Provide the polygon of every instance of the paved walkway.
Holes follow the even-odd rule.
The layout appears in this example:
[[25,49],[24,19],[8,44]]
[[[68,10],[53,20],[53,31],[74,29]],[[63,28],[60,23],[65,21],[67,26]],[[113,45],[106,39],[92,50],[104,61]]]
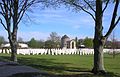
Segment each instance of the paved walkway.
[[41,71],[31,67],[27,66],[23,66],[16,63],[10,62],[0,62],[0,77],[6,77],[11,76],[15,74],[24,73],[41,73],[42,74],[43,73],[44,75],[44,72],[41,72]]

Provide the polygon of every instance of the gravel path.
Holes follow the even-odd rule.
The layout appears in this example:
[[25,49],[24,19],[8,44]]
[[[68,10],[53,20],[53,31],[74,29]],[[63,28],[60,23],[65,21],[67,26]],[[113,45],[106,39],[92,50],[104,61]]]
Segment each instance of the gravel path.
[[41,73],[39,74],[43,73],[45,73],[41,71],[31,67],[27,66],[23,66],[16,63],[10,62],[0,62],[0,77],[6,77],[11,76],[15,74],[24,73]]

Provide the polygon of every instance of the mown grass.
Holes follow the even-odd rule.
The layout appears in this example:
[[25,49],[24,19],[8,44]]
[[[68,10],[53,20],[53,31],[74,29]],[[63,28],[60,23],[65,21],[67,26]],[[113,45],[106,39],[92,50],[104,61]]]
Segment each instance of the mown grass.
[[[18,62],[23,65],[27,65],[35,68],[38,69],[45,71],[50,74],[57,75],[65,75],[63,76],[67,77],[67,75],[69,75],[68,77],[72,77],[72,75],[76,75],[81,74],[80,76],[74,76],[77,77],[104,77],[102,76],[95,76],[90,73],[91,70],[93,66],[93,55],[83,55],[85,56],[79,55],[56,55],[58,56],[54,55],[53,56],[51,55],[18,55]],[[105,54],[104,56],[104,60],[106,71],[110,74],[105,77],[119,77],[120,75],[120,53],[118,56],[117,54],[115,58],[112,57],[112,55]],[[0,58],[1,58],[0,60],[8,60],[8,59],[10,55],[6,54],[0,54]],[[84,76],[81,76],[82,75]]]

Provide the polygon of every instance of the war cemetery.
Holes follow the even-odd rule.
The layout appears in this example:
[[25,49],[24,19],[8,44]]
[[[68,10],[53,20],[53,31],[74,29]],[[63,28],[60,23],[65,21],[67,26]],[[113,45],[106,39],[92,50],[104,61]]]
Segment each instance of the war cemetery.
[[[1,67],[2,65],[2,64],[6,65],[5,67],[9,65],[9,66],[11,65],[15,67],[13,71],[15,72],[13,74],[12,72],[7,74],[6,73],[7,72],[14,68],[10,68],[9,69],[8,71],[0,71],[7,76],[12,75],[13,77],[20,76],[27,77],[25,76],[32,77],[37,76],[42,77],[46,76],[47,77],[58,77],[56,76],[65,77],[63,76],[68,77],[72,76],[79,77],[94,77],[99,76],[103,77],[110,76],[110,77],[114,76],[119,77],[120,71],[119,67],[120,63],[119,62],[120,54],[120,49],[114,49],[106,48],[102,51],[104,52],[105,66],[109,72],[110,73],[103,76],[104,75],[94,75],[90,72],[92,68],[93,64],[94,49],[92,48],[88,48],[84,46],[86,45],[80,45],[82,46],[78,48],[76,45],[76,42],[73,38],[72,40],[66,35],[64,35],[61,39],[61,47],[59,48],[32,48],[28,46],[30,45],[23,43],[18,43],[19,45],[17,51],[18,63],[12,63],[9,58],[10,58],[11,51],[10,48],[10,44],[6,43],[8,44],[1,45],[0,54],[1,59],[0,59],[2,62],[1,63]],[[27,74],[19,75],[19,73],[23,73],[25,72]],[[115,50],[115,58],[112,56],[114,56],[113,53]],[[19,64],[21,65],[25,65],[23,66],[19,66]],[[2,63],[3,62],[8,62],[6,63]],[[5,75],[2,75],[0,76],[4,76]],[[34,67],[32,68],[29,68],[31,67]],[[29,67],[26,66],[31,66]],[[114,67],[111,67],[112,66]],[[16,70],[18,71],[15,71]],[[38,73],[35,73],[36,72]]]
[[[22,55],[93,55],[94,53],[94,49],[93,48],[89,48],[83,47],[86,45],[84,45],[79,48],[76,46],[76,42],[73,38],[72,40],[66,35],[64,35],[61,39],[61,46],[58,48],[31,48],[26,44],[22,43],[18,43],[19,47],[18,45],[19,49],[18,47],[17,52],[18,56],[19,54]],[[6,44],[4,45],[2,44],[1,46],[0,53],[5,53],[10,54],[11,52],[10,48],[10,44]],[[104,49],[103,50],[104,53],[112,54],[113,53],[113,49],[106,49],[108,48]],[[114,49],[116,52],[116,53],[120,53],[120,49]]]
[[0,0],[0,77],[120,77],[120,21],[120,4],[119,6],[120,0]]

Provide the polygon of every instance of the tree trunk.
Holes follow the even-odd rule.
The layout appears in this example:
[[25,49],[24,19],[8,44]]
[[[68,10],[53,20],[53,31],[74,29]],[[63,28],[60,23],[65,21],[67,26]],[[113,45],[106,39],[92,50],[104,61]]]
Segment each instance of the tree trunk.
[[104,64],[103,57],[103,52],[104,42],[106,41],[102,41],[105,39],[101,40],[103,39],[94,38],[94,42],[93,40],[94,44],[94,66],[92,70],[93,73],[95,74],[100,73],[104,74],[105,72]]
[[12,50],[11,55],[11,60],[15,62],[17,62],[17,58],[16,54],[17,52],[17,48],[15,42],[11,43],[14,45],[11,47],[11,52]]
[[13,7],[14,5],[13,14],[14,12],[13,19],[13,30],[11,34],[12,39],[11,40],[10,45],[11,43],[11,52],[12,50],[11,56],[11,60],[15,62],[17,62],[17,55],[16,57],[17,51],[17,44],[18,46],[17,41],[17,35],[18,25],[18,21],[17,23],[18,19],[18,4],[19,0],[14,0]]
[[9,33],[9,40],[11,48],[11,61],[17,62],[17,55],[16,57],[17,51],[17,43],[16,36],[17,38],[17,33],[13,33],[10,35]]
[[102,23],[102,1],[100,0],[96,0],[96,14],[95,29],[95,33],[93,42],[94,46],[94,66],[92,70],[93,73],[96,74],[101,73],[105,73],[104,65],[103,58],[103,47],[105,42],[105,38],[103,36],[102,32],[103,28]]

